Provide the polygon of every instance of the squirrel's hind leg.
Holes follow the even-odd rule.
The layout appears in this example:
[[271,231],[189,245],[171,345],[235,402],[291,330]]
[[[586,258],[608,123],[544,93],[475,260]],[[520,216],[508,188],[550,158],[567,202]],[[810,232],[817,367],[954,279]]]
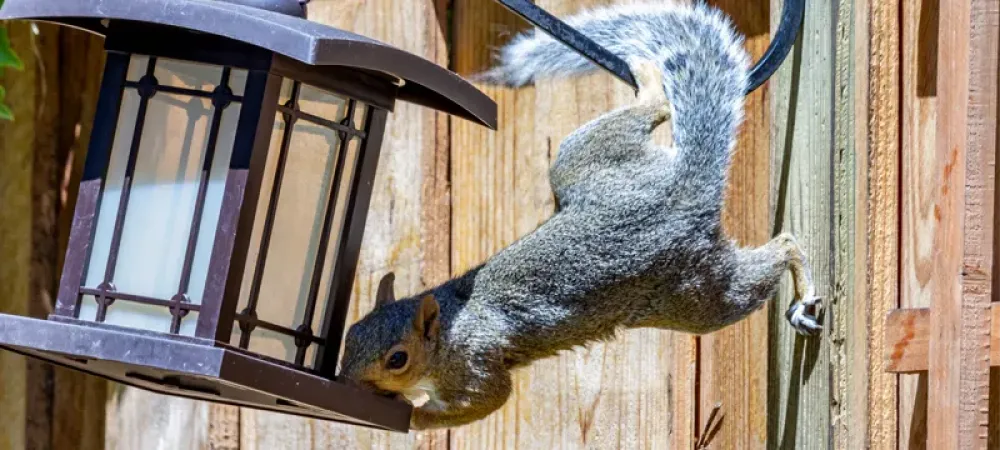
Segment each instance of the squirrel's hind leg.
[[[773,241],[784,253],[793,278],[794,290],[796,300],[786,313],[786,317],[799,334],[812,335],[817,334],[822,330],[822,326],[818,323],[818,318],[822,304],[822,299],[816,293],[811,271],[806,257],[793,236],[787,233],[783,233],[777,237]],[[807,311],[812,307],[816,308],[811,314]]]
[[572,203],[573,199],[568,197],[568,188],[594,179],[597,173],[631,162],[644,160],[646,154],[657,148],[652,142],[652,131],[670,118],[670,109],[663,82],[663,71],[655,62],[633,58],[631,66],[639,87],[636,103],[606,113],[580,127],[565,138],[550,172],[550,181],[561,207]]

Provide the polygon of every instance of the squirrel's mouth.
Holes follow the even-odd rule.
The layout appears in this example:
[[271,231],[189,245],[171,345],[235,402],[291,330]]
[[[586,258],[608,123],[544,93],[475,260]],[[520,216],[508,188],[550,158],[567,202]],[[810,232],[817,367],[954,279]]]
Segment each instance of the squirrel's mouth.
[[411,406],[413,406],[413,402],[402,393],[395,392],[383,390],[375,389],[373,393],[380,396],[407,403]]
[[395,392],[383,389],[380,388],[373,383],[366,382],[357,383],[363,389],[376,395],[389,398],[396,400],[402,400],[408,402],[403,394],[398,392]]

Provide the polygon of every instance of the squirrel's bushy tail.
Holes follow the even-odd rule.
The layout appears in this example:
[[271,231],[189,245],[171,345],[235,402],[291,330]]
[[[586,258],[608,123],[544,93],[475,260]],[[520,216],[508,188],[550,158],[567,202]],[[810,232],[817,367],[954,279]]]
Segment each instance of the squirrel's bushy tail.
[[[703,194],[721,196],[730,156],[743,115],[743,103],[748,81],[749,58],[743,47],[743,38],[735,32],[728,17],[720,11],[705,5],[686,6],[657,3],[634,3],[609,6],[580,13],[566,19],[567,23],[624,60],[634,57],[661,62],[664,72],[664,84],[672,109],[674,141],[679,151],[679,180],[710,191]],[[532,30],[516,37],[499,51],[495,67],[476,77],[479,81],[516,87],[532,84],[538,79],[578,75],[595,71],[597,66],[539,30]]]

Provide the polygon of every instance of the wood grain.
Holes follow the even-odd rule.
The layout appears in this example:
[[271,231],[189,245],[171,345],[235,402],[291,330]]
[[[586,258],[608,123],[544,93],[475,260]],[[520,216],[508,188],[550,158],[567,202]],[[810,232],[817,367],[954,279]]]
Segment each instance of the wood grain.
[[185,449],[208,448],[208,404],[159,394],[114,384],[108,399],[108,405],[105,449]]
[[[886,352],[883,356],[883,363],[886,371],[898,373],[923,372],[928,371],[930,364],[929,359],[930,317],[932,312],[931,308],[912,308],[895,310],[886,317],[887,344]],[[1000,367],[1000,304],[994,302],[990,307],[990,315],[991,328],[989,342],[989,363],[991,367]],[[914,442],[917,446],[922,444]]]
[[966,0],[949,3],[940,14],[940,46],[948,51],[939,52],[938,68],[950,75],[937,80],[938,110],[935,154],[943,163],[934,205],[940,209],[939,232],[934,242],[936,253],[931,303],[928,420],[935,425],[928,430],[928,448],[987,448],[989,369],[989,305],[992,295],[992,253],[996,132],[998,48],[1000,10],[996,1]]
[[[51,309],[61,255],[59,215],[63,205],[61,193],[62,172],[77,136],[58,132],[67,123],[73,125],[92,108],[101,67],[100,46],[92,46],[96,39],[50,25],[39,25],[35,33],[27,23],[11,23],[3,25],[9,29],[13,46],[26,65],[23,71],[8,71],[0,76],[1,82],[7,89],[7,102],[15,112],[16,122],[0,122],[0,214],[0,280],[7,288],[0,302],[0,312],[44,318]],[[5,420],[0,426],[0,448],[67,448],[68,442],[75,448],[89,450],[103,446],[103,396],[105,383],[77,373],[55,368],[38,360],[27,360],[3,351],[0,355],[0,416]],[[64,95],[66,88],[74,88],[74,96],[71,102]],[[76,37],[76,41],[65,41],[66,36]],[[74,76],[62,72],[63,67]]]
[[[904,373],[924,371],[928,370],[928,357],[930,333],[930,308],[911,308],[895,310],[886,317],[886,343],[883,363],[886,371],[897,373]],[[926,444],[924,436],[924,442],[914,439],[909,440],[911,446],[924,447]]]
[[[939,190],[942,168],[947,162],[938,159],[935,150],[937,99],[937,73],[939,0],[905,0],[902,5],[902,102],[902,157],[901,240],[900,305],[904,308],[930,307],[934,280],[933,274],[937,266],[934,241],[939,230],[937,217],[942,213],[935,205],[935,192]],[[899,376],[899,447],[909,449],[926,448],[927,424],[927,373]],[[886,351],[892,351],[894,347],[886,345]]]
[[834,116],[833,151],[833,238],[834,278],[824,320],[829,330],[830,382],[831,447],[837,449],[864,448],[867,444],[867,397],[868,381],[866,376],[867,326],[865,287],[865,203],[866,181],[863,177],[862,166],[865,162],[863,143],[858,137],[867,135],[859,132],[858,121],[862,121],[865,103],[859,100],[857,93],[867,91],[864,86],[868,70],[866,40],[858,35],[867,28],[858,19],[867,16],[867,9],[853,1],[842,1],[835,5],[836,23],[833,99]]
[[[831,276],[834,270],[832,204],[829,200],[833,192],[834,74],[834,2],[826,0],[811,1],[806,13],[801,38],[782,67],[770,81],[772,150],[774,156],[771,174],[776,180],[776,233],[780,231],[795,234],[810,262],[818,294],[829,301],[831,294]],[[829,443],[830,415],[830,353],[826,334],[808,339],[798,335],[784,317],[787,306],[795,300],[790,282],[785,282],[771,310],[768,387],[768,447],[786,449],[826,449]],[[772,4],[772,23],[778,24],[781,2]]]
[[899,140],[900,88],[899,84],[900,38],[900,4],[898,0],[863,0],[865,10],[864,29],[858,29],[856,36],[866,36],[865,54],[868,71],[864,90],[857,97],[865,109],[857,120],[864,133],[861,139],[865,153],[860,177],[865,181],[865,211],[864,226],[866,239],[863,245],[866,256],[864,298],[868,299],[867,307],[863,314],[867,319],[868,325],[864,366],[868,380],[867,398],[868,404],[867,445],[874,449],[895,449],[897,445],[897,381],[895,375],[887,374],[871,361],[883,353],[885,343],[884,316],[898,306],[899,296],[899,231],[900,147]]
[[[396,293],[401,297],[444,281],[449,273],[449,235],[447,167],[447,139],[448,119],[429,109],[398,102],[396,111],[390,115],[382,155],[377,172],[352,299],[352,308],[348,320],[355,321],[372,308],[375,289],[381,276],[388,271],[396,272]],[[448,64],[445,43],[446,23],[439,23],[433,0],[317,0],[310,3],[310,19],[375,38],[444,65]],[[245,449],[408,448],[444,448],[447,444],[447,432],[402,434],[383,432],[244,409],[241,413],[239,449]]]
[[[25,213],[32,210],[31,199],[34,129],[33,118],[36,112],[36,84],[38,75],[34,64],[27,64],[24,72],[16,72],[9,69],[0,74],[0,79],[7,91],[6,102],[20,120],[13,122],[0,122],[0,206],[0,252],[4,257],[0,262],[0,282],[5,286],[4,295],[0,297],[0,313],[25,315],[29,314],[31,245],[31,215]],[[22,357],[5,351],[0,353],[0,418],[0,450],[20,450],[27,444],[26,427],[26,389],[28,385],[26,374],[26,360]],[[29,29],[24,23],[2,24],[8,29],[15,51],[22,55],[31,53]]]

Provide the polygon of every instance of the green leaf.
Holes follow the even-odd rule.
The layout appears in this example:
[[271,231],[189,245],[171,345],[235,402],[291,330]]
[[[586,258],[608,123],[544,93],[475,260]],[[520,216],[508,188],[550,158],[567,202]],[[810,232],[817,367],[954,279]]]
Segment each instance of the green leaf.
[[19,70],[23,70],[23,63],[20,59],[14,52],[10,44],[10,43],[6,27],[0,26],[0,68],[9,67]]
[[3,104],[0,104],[0,120],[13,121],[14,117],[13,113],[10,108]]
[[0,120],[5,120],[12,121],[14,118],[12,111],[3,102],[5,95],[5,89],[0,85]]

